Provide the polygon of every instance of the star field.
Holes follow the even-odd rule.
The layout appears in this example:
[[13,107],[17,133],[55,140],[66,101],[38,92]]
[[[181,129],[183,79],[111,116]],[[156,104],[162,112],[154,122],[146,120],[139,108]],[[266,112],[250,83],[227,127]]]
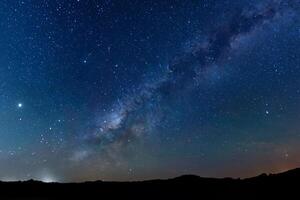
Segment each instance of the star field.
[[1,0],[0,8],[0,180],[20,180],[35,179],[47,182],[58,181],[62,182],[96,180],[137,180],[172,177],[184,174],[194,174],[210,177],[248,177],[264,172],[277,172],[300,166],[299,152],[300,130],[299,122],[300,116],[300,2],[296,0],[233,1],[225,0],[173,1],[55,0],[34,1],[30,0],[17,1]]

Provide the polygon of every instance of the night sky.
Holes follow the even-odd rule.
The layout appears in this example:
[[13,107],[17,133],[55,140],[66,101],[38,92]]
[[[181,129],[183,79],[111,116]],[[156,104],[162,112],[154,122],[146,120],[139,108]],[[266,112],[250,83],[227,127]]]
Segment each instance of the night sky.
[[62,182],[96,180],[138,180],[173,177],[184,174],[194,174],[206,177],[249,177],[263,172],[270,173],[283,171],[300,166],[300,2],[296,0],[207,0],[176,1],[116,0],[0,0],[0,179],[6,181],[35,179],[47,182],[58,181]]

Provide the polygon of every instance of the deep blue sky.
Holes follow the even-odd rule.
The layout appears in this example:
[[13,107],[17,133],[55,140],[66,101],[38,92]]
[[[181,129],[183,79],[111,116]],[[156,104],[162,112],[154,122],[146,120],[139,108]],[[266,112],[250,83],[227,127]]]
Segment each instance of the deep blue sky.
[[226,176],[245,177],[264,172],[276,172],[299,166],[300,112],[300,24],[298,0],[233,1],[229,0],[167,1],[60,0],[24,1],[1,0],[0,8],[0,180],[11,180],[37,179],[45,181],[80,181],[101,179],[110,180],[130,180],[173,177],[182,174],[197,174],[203,176],[221,177]]

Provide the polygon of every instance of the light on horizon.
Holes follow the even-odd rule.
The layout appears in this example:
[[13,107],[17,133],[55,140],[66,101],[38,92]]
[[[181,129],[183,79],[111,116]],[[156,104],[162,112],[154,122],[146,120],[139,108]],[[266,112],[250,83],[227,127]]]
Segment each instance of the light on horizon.
[[47,175],[41,178],[42,183],[43,182],[48,183],[58,182],[57,181],[55,178],[48,175]]

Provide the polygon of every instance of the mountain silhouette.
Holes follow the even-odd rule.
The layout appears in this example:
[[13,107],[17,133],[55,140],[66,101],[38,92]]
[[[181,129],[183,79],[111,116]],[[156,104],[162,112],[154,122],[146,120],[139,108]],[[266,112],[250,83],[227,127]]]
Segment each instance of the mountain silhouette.
[[226,178],[205,178],[193,175],[185,175],[171,179],[161,180],[154,180],[127,182],[110,182],[100,181],[77,183],[46,183],[39,181],[31,180],[27,181],[7,182],[0,182],[0,199],[97,199],[112,198],[116,197],[124,199],[203,199],[211,198],[232,199],[266,198],[279,197],[281,196],[285,198],[292,195],[298,195],[300,183],[300,168],[299,168],[276,174],[262,174],[255,177],[242,179]]

